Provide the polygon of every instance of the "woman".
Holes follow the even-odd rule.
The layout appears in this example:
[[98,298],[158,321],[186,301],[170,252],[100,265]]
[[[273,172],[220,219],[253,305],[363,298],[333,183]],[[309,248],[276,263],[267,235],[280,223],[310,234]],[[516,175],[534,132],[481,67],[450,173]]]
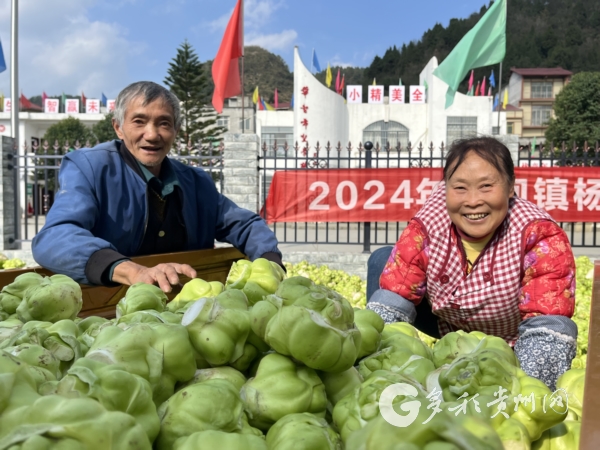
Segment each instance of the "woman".
[[[368,277],[368,308],[378,312],[386,322],[404,321],[435,337],[457,330],[478,331],[501,337],[512,346],[525,373],[540,379],[553,389],[558,377],[569,368],[576,351],[577,325],[569,318],[573,315],[575,300],[575,261],[566,235],[547,213],[532,203],[517,197],[514,192],[514,167],[509,150],[495,139],[485,137],[456,141],[448,153],[443,173],[444,179],[404,231],[390,253],[390,247],[378,250],[369,258]],[[379,289],[375,290],[373,285],[379,273]]]

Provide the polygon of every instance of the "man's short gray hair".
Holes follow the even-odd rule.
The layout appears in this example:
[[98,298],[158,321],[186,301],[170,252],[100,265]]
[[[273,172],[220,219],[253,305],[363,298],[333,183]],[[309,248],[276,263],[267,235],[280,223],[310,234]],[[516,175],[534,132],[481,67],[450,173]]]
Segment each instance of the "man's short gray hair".
[[144,99],[142,105],[144,106],[158,99],[162,100],[172,108],[175,128],[179,129],[181,125],[181,114],[179,100],[173,93],[156,83],[148,81],[139,81],[131,84],[124,88],[118,95],[115,102],[114,118],[121,127],[123,125],[126,109],[130,102],[134,99],[141,96]]

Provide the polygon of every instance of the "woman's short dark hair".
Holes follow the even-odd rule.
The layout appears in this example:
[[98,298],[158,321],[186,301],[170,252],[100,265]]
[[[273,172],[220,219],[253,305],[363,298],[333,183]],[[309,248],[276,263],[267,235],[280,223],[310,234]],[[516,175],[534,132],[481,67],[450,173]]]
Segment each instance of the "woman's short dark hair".
[[446,157],[446,161],[443,172],[445,181],[449,180],[460,165],[462,164],[469,152],[473,152],[496,168],[505,178],[509,186],[512,186],[515,180],[514,165],[509,149],[503,143],[492,137],[478,137],[454,141]]

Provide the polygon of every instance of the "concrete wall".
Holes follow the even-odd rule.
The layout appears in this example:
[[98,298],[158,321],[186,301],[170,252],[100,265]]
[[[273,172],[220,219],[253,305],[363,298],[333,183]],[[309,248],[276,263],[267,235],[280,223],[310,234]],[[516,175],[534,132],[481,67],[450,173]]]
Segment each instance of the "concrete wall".
[[[306,135],[309,146],[315,146],[318,141],[323,147],[328,141],[332,143],[347,143],[349,139],[349,129],[348,110],[344,98],[318,81],[306,67],[302,61],[297,46],[294,50],[294,110],[293,115],[294,141],[303,144],[302,135]],[[309,122],[305,128],[301,123],[305,119]],[[302,88],[308,88],[308,93],[304,95]],[[303,105],[308,108],[305,113],[302,109]]]
[[[283,111],[269,111],[261,110],[256,112],[256,134],[260,137],[262,134],[262,127],[293,127],[294,117],[294,112],[289,110]],[[287,142],[290,147],[295,144],[292,142]]]

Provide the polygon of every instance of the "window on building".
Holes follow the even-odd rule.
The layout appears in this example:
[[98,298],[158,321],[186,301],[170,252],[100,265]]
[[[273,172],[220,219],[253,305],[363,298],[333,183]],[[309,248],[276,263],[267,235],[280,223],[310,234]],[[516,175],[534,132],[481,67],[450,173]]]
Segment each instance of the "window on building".
[[507,122],[507,134],[514,134],[514,123],[512,122]]
[[217,119],[217,126],[219,126],[229,129],[229,117],[227,116],[219,116]]
[[456,140],[474,137],[477,135],[477,117],[447,117],[447,137],[446,146],[450,146]]
[[409,140],[409,129],[400,123],[393,121],[386,122],[384,121],[379,121],[371,124],[363,130],[363,143],[368,141],[372,142],[375,147],[378,143],[382,149],[389,143],[392,150],[400,144],[404,150],[407,148]]
[[238,99],[234,97],[232,98],[230,98],[228,102],[229,103],[229,107],[237,107],[238,105]]
[[541,126],[547,124],[551,117],[552,110],[552,106],[548,105],[533,105],[532,108],[531,126]]
[[553,98],[553,83],[544,81],[545,82],[531,82],[531,98]]
[[251,118],[245,118],[243,121],[240,117],[238,125],[241,133],[242,128],[243,129],[245,129],[245,131],[247,131],[251,130]]
[[262,127],[261,132],[261,149],[266,143],[267,149],[267,156],[285,156],[284,146],[287,143],[290,149],[293,147],[293,127]]

